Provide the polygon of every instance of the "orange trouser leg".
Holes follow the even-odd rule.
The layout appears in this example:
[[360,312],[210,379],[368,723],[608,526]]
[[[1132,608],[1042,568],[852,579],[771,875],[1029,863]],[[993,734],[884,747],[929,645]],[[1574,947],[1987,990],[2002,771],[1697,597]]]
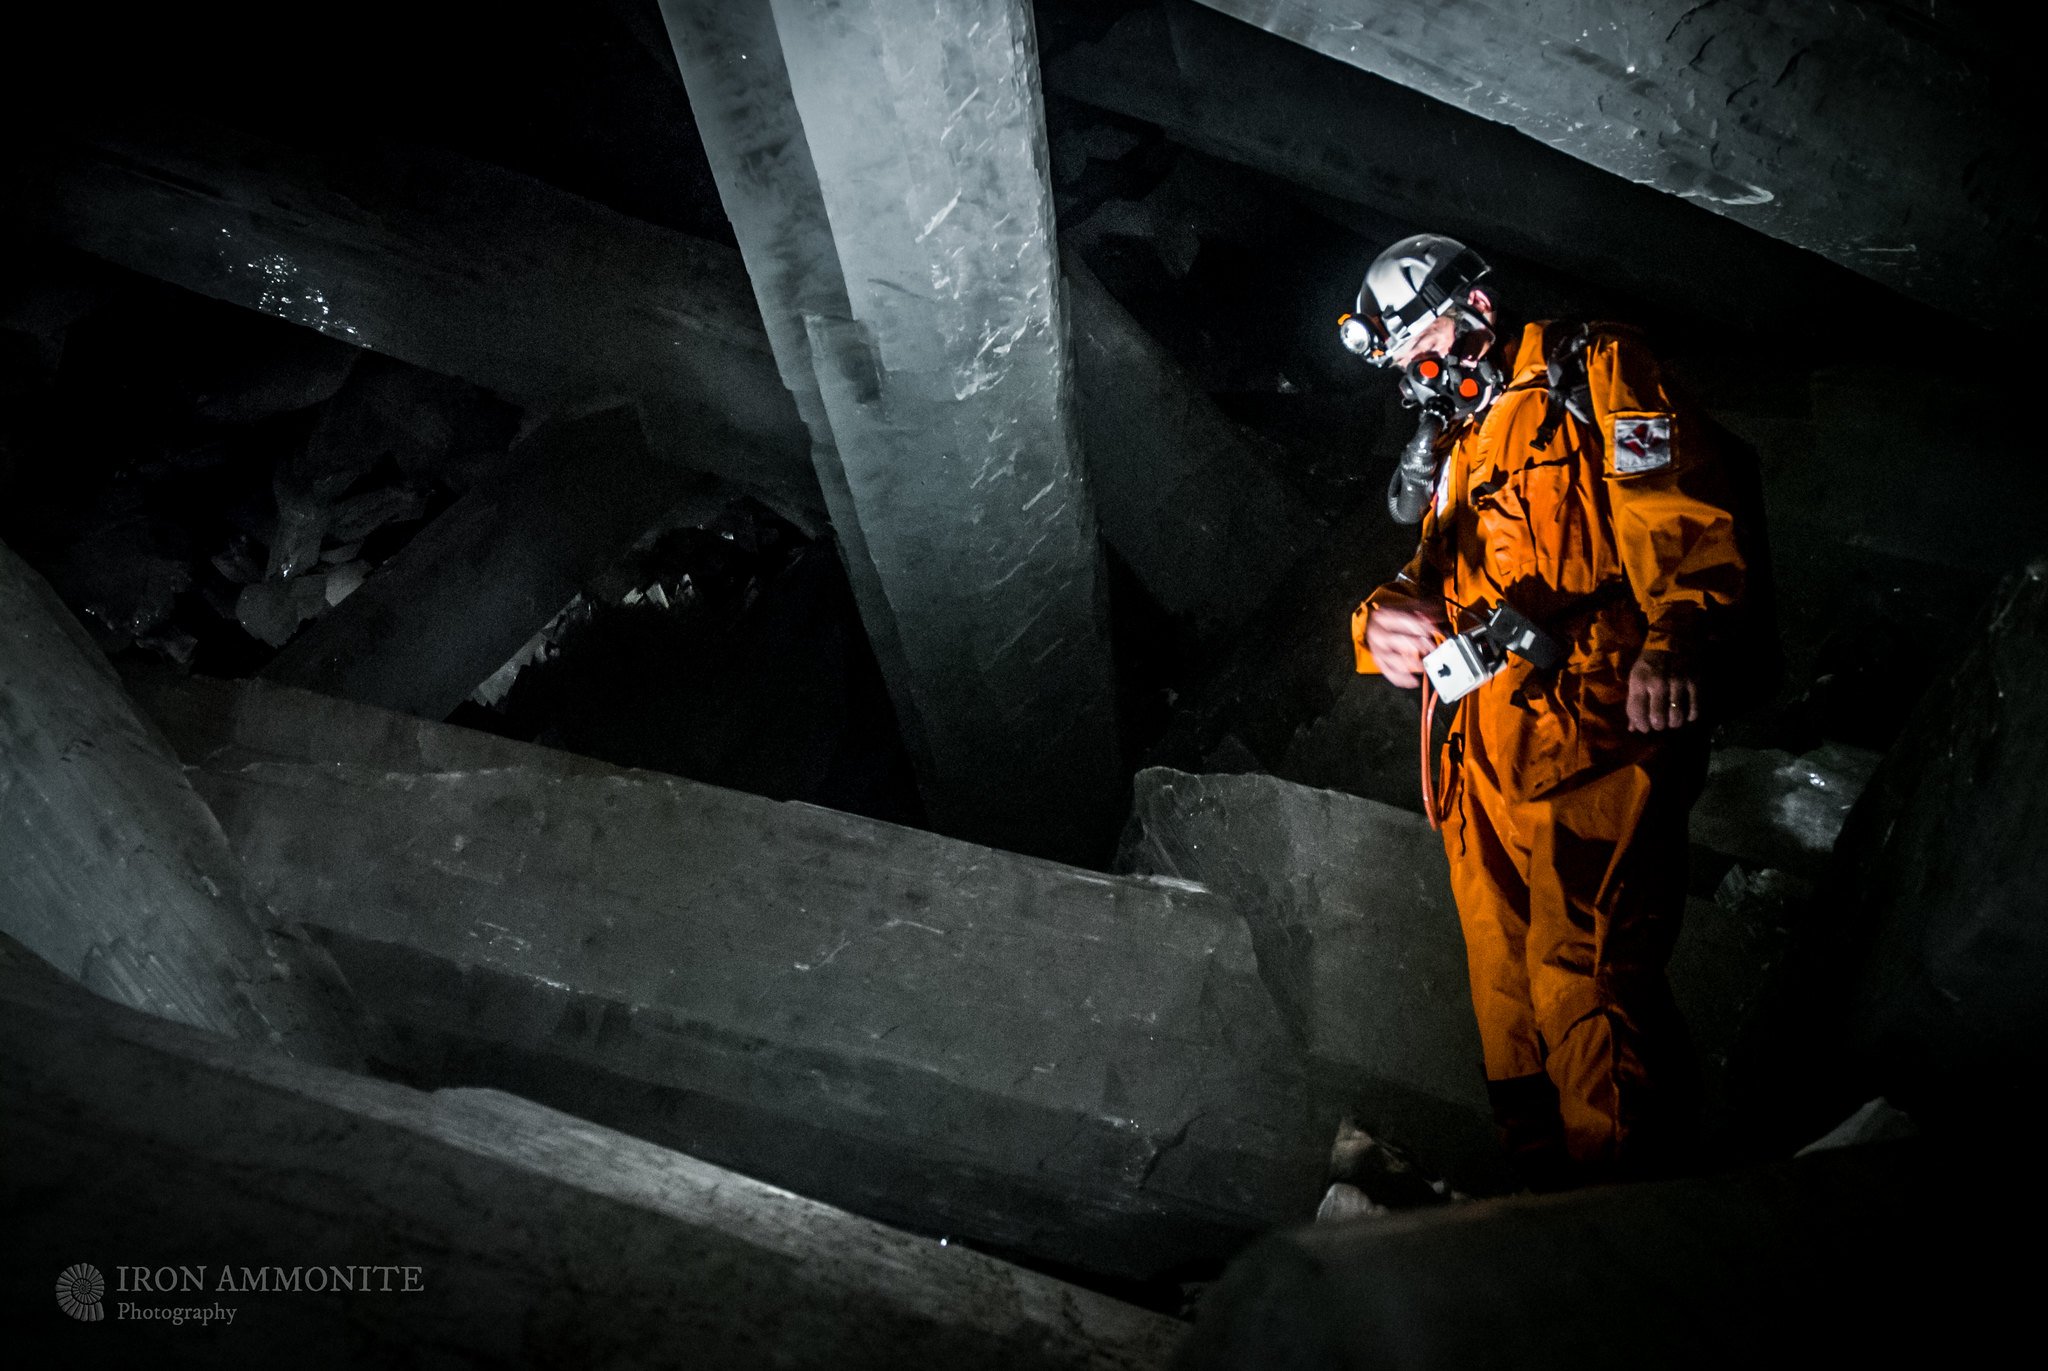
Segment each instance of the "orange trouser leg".
[[1659,1141],[1645,1132],[1668,1118],[1687,1047],[1664,973],[1677,937],[1685,897],[1686,813],[1696,790],[1685,755],[1653,753],[1648,759],[1574,781],[1520,808],[1530,837],[1530,933],[1527,949],[1534,1013],[1546,1051],[1545,1069],[1558,1087],[1568,1150],[1576,1162],[1610,1168],[1643,1162],[1645,1149]]
[[1527,967],[1528,892],[1524,876],[1527,854],[1500,806],[1486,802],[1469,776],[1443,815],[1443,836],[1466,948],[1471,995],[1480,1036],[1489,1099],[1503,1149],[1520,1182],[1542,1191],[1563,1183],[1564,1149],[1558,1099],[1543,1069],[1543,1050],[1536,1024]]
[[1537,800],[1509,798],[1477,757],[1468,760],[1443,833],[1467,948],[1472,994],[1490,1083],[1503,1083],[1545,1073],[1556,1088],[1565,1145],[1574,1161],[1606,1169],[1632,1161],[1664,1077],[1684,1075],[1676,1066],[1684,1041],[1664,976],[1684,902],[1685,813],[1697,788],[1685,757],[1654,754],[1642,762],[1576,778]]
[[1443,838],[1449,862],[1450,880],[1464,935],[1472,1000],[1481,1040],[1486,1079],[1494,1083],[1540,1074],[1545,1068],[1534,1012],[1527,957],[1529,892],[1527,884],[1528,845],[1514,827],[1514,817],[1490,786],[1468,769],[1443,822]]

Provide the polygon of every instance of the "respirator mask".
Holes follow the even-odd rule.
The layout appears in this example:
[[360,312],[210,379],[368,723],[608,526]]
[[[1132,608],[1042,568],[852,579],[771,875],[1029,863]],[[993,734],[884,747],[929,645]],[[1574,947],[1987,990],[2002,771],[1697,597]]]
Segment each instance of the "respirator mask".
[[1403,370],[1400,385],[1404,403],[1451,422],[1483,411],[1501,393],[1502,376],[1485,354],[1493,335],[1483,327],[1461,334],[1451,356],[1424,354],[1413,358]]
[[[1402,370],[1399,386],[1404,405],[1420,410],[1417,430],[1403,450],[1388,484],[1389,515],[1399,524],[1421,523],[1438,479],[1439,441],[1447,429],[1484,411],[1501,394],[1504,379],[1487,356],[1493,336],[1483,317],[1462,302],[1457,307],[1459,329],[1449,355],[1426,353],[1411,358]],[[1384,350],[1375,365],[1386,365]]]
[[1400,390],[1405,404],[1420,411],[1418,431],[1401,455],[1387,490],[1390,514],[1398,523],[1415,524],[1423,520],[1437,476],[1437,442],[1450,425],[1481,413],[1504,389],[1503,377],[1486,357],[1493,339],[1490,324],[1469,301],[1474,286],[1491,271],[1487,263],[1457,240],[1425,233],[1398,241],[1379,255],[1367,270],[1353,311],[1339,316],[1339,338],[1346,348],[1376,367],[1388,367],[1403,345],[1438,318],[1449,315],[1457,326],[1447,355],[1427,354],[1410,358],[1402,368]]

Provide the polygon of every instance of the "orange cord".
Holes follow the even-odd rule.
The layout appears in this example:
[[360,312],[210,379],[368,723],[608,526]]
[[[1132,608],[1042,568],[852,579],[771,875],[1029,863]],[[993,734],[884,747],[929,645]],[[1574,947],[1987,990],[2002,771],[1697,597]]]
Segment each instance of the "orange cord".
[[[1426,671],[1423,675],[1421,687],[1420,754],[1420,776],[1425,816],[1433,832],[1441,830],[1441,817],[1437,812],[1432,759],[1432,725],[1436,697]],[[1438,646],[1444,641],[1443,635],[1434,635]]]

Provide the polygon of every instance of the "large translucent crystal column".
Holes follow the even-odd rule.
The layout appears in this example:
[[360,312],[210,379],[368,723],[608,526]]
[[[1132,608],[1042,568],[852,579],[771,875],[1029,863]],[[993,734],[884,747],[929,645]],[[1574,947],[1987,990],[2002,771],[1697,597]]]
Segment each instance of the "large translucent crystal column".
[[[1024,0],[859,0],[836,4],[770,2],[774,44],[751,6],[719,6],[728,48],[720,60],[704,6],[672,2],[667,8],[715,169],[776,335],[778,359],[820,439],[828,430],[837,470],[824,479],[851,556],[863,549],[870,624],[921,761],[926,802],[938,827],[1015,848],[1074,855],[1100,843],[1119,783],[1102,566],[1078,452],[1031,12]],[[748,25],[761,42],[734,76],[730,39]],[[784,82],[796,123],[771,107]],[[803,349],[786,331],[792,317],[804,325]]]
[[661,10],[724,207],[737,237],[778,370],[810,435],[812,459],[864,625],[889,687],[905,740],[923,775],[932,765],[889,600],[874,567],[813,371],[804,318],[816,314],[846,318],[850,311],[824,202],[783,59],[769,0],[660,0]]
[[[1355,1079],[1363,1048],[1311,1063],[1281,1019],[1239,902],[1186,881],[1111,876],[869,819],[635,770],[265,683],[183,680],[138,686],[220,820],[258,895],[324,939],[379,1026],[378,1059],[417,1084],[493,1085],[875,1217],[1118,1277],[1149,1280],[1237,1249],[1255,1232],[1312,1210],[1327,1163],[1336,1096],[1319,1094],[1325,1064],[1343,1078],[1342,1097],[1428,1121],[1456,1114],[1396,1077]],[[1351,920],[1378,928],[1407,908],[1420,929],[1393,951],[1449,947],[1464,985],[1456,924],[1437,902],[1384,900]],[[1147,812],[1146,848],[1186,861],[1189,825],[1156,802]],[[1288,864],[1271,824],[1228,832]],[[1423,991],[1393,997],[1423,1010],[1409,1037],[1437,1028]],[[1341,1028],[1345,986],[1325,981],[1331,1023]],[[1455,1075],[1478,1087],[1478,1073],[1454,1051]],[[1470,1120],[1490,1155],[1483,1101]],[[1373,867],[1370,839],[1343,848]],[[1321,937],[1344,938],[1335,904]],[[1431,837],[1418,814],[1394,821]]]
[[4,545],[0,545],[0,834],[0,932],[104,998],[203,1029],[276,1048],[301,1059],[354,1068],[362,1062],[354,1000],[326,952],[277,919],[250,891],[225,836],[156,728],[139,715],[106,660],[46,582]]
[[[2038,260],[2043,250],[2038,156],[2029,140],[2013,136],[1980,24],[1893,5],[1787,5],[1758,0],[1475,0],[1453,6],[1426,0],[1200,0],[1204,5],[1483,118],[1496,121],[1633,183],[1649,186],[1823,256],[1930,305],[1992,327],[2043,299],[2037,273],[2010,274],[2005,263]],[[1268,99],[1283,104],[1293,91],[1273,90]],[[1645,252],[1660,251],[1658,239],[1644,236]]]

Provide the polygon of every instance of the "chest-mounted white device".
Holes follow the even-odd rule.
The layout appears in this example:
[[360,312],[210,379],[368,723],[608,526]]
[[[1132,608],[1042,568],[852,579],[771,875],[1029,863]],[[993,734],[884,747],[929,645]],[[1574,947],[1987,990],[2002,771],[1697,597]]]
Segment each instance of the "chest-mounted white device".
[[1542,671],[1561,666],[1567,653],[1559,642],[1504,601],[1449,638],[1423,658],[1423,675],[1435,697],[1446,702],[1455,702],[1504,670],[1511,655],[1523,658]]

